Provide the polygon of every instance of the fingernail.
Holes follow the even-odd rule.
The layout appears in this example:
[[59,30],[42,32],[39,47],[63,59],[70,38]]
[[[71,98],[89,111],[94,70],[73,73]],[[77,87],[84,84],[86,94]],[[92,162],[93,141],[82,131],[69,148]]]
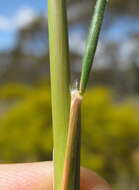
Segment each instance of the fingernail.
[[111,190],[111,188],[110,187],[103,184],[104,185],[99,185],[95,186],[92,190]]

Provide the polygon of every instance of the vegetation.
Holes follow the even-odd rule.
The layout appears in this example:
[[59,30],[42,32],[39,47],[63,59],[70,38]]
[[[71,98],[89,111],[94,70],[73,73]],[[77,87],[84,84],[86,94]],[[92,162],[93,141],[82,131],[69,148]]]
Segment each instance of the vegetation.
[[[139,115],[139,109],[132,99],[128,99],[120,103],[113,99],[113,93],[104,87],[90,88],[85,96],[83,107],[83,118],[82,122],[83,126],[82,141],[81,161],[84,166],[94,169],[101,175],[105,176],[107,180],[111,181],[113,185],[116,184],[120,188],[118,184],[122,182],[126,184],[128,179],[130,185],[134,182],[138,183],[137,176],[138,178],[138,152],[139,130],[138,126],[139,122],[138,113]],[[3,92],[7,100],[0,99],[1,105],[5,106],[6,105],[1,103],[6,101],[9,106],[8,110],[0,117],[0,142],[1,150],[0,159],[2,163],[11,162],[22,162],[46,160],[52,158],[52,129],[50,97],[50,90],[44,82],[43,84],[36,87],[28,88],[31,90],[26,91],[26,95],[19,99],[17,99],[17,95],[11,97],[9,102],[9,98],[7,95],[7,91]],[[11,95],[14,88],[14,84],[8,86],[11,93]],[[27,86],[20,86],[24,89]],[[0,88],[1,92],[5,88]],[[11,107],[11,105],[14,99],[14,103]]]
[[[133,26],[133,30],[124,42],[119,44],[119,41],[108,41],[105,39],[101,41],[102,48],[95,62],[102,63],[107,67],[98,67],[91,75],[92,79],[90,84],[97,85],[97,87],[88,89],[85,96],[82,111],[82,139],[81,164],[94,170],[107,179],[113,185],[114,189],[125,190],[132,189],[134,190],[139,189],[139,149],[138,144],[139,140],[138,136],[139,132],[139,121],[138,116],[139,112],[138,95],[139,91],[138,44],[138,31]],[[49,77],[49,67],[47,63],[49,64],[47,28],[47,21],[45,16],[37,16],[30,25],[20,29],[17,34],[17,43],[14,49],[9,52],[0,52],[1,60],[1,68],[0,75],[1,79],[0,94],[0,144],[1,150],[0,159],[2,163],[13,162],[22,162],[48,160],[52,159],[52,151],[53,147],[52,138],[52,120],[50,96],[50,91],[48,82],[40,82],[35,85],[42,77]],[[69,108],[70,101],[69,82],[70,80],[68,66],[69,59],[68,57],[67,30],[57,30],[57,38],[63,44],[60,47],[55,45],[53,40],[51,45],[54,54],[51,57],[52,62],[56,62],[62,66],[60,67],[51,66],[52,74],[52,89],[53,111],[55,110],[57,116],[55,123],[60,122],[59,126],[64,123],[65,127],[62,131],[63,135],[61,139],[57,136],[59,128],[55,129],[55,144],[64,143],[60,146],[61,151],[57,150],[57,164],[61,163],[60,170],[57,169],[57,188],[61,187],[59,181],[62,176],[63,160],[59,158],[59,152],[64,155],[66,143]],[[138,0],[122,0],[111,0],[106,19],[106,24],[103,28],[104,33],[113,27],[114,23],[121,20],[128,24],[128,19],[136,19],[138,15]],[[92,1],[68,0],[67,2],[69,10],[69,22],[70,30],[84,30],[84,36],[87,33],[88,23],[92,14]],[[92,47],[93,53],[89,60],[86,52],[84,59],[84,68],[88,65],[87,72],[83,69],[81,80],[85,81],[80,83],[80,90],[82,94],[85,91],[91,66],[95,51],[96,45]],[[72,68],[72,80],[80,76],[79,62],[81,59],[82,52],[75,51],[75,46],[70,53]],[[125,60],[121,60],[121,51],[126,54],[128,46],[129,53]],[[59,80],[62,81],[63,94],[58,93],[60,89],[58,84]],[[59,110],[61,99],[64,103],[60,112]],[[52,22],[56,28],[57,20],[52,19]],[[98,84],[105,85],[107,87],[98,87]],[[64,68],[68,74],[63,76]],[[63,33],[62,40],[58,37]],[[63,51],[65,56],[59,56]],[[62,67],[66,61],[66,67]],[[62,112],[66,113],[63,118]],[[89,37],[92,39],[92,32]],[[56,9],[58,13],[61,9]],[[61,75],[57,75],[58,70]],[[57,76],[57,80],[55,80],[55,76]],[[112,87],[112,91],[108,90]]]
[[53,128],[54,150],[54,190],[80,190],[80,136],[81,126],[80,122],[81,116],[81,104],[84,93],[88,82],[92,64],[93,63],[98,41],[101,28],[104,16],[105,10],[108,0],[97,0],[95,6],[91,25],[83,61],[81,78],[80,83],[78,89],[78,86],[70,92],[70,87],[71,83],[69,78],[70,74],[69,51],[68,36],[67,15],[66,0],[60,0],[58,1],[54,0],[48,0],[48,25],[49,37],[50,63],[51,79],[52,101],[52,112]]
[[[59,190],[61,189],[64,164],[66,146],[67,138],[67,133],[69,120],[70,102],[70,79],[69,56],[68,34],[67,25],[66,0],[48,0],[48,18],[49,38],[50,60],[51,83],[52,105],[52,116],[53,124],[54,156],[54,189]],[[70,179],[70,184],[73,184],[72,179]],[[73,173],[75,172],[73,168]]]

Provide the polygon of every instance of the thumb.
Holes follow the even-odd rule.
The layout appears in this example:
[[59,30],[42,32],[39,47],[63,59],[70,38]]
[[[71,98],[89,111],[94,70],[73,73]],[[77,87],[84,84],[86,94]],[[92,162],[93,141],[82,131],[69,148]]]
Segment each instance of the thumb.
[[[51,162],[41,162],[39,163],[18,164],[10,164],[0,165],[0,189],[3,190],[53,190],[53,163]],[[83,168],[81,168],[81,190],[111,190],[110,187],[105,180],[98,176],[93,172],[87,169]]]

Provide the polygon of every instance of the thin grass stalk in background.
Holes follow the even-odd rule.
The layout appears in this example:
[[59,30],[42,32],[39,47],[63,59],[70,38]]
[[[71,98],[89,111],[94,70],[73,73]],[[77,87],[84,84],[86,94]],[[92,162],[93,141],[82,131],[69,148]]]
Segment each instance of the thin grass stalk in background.
[[92,21],[88,38],[86,46],[86,50],[84,55],[83,62],[81,77],[80,82],[80,90],[79,88],[80,94],[83,94],[85,91],[89,78],[89,76],[93,62],[96,51],[97,46],[100,32],[102,23],[103,21],[106,5],[108,1],[109,0],[97,0],[97,2],[95,8],[94,14],[92,20]]
[[70,80],[69,65],[69,50],[68,45],[67,24],[67,20],[66,11],[65,0],[48,0],[48,17],[49,37],[50,59],[51,81],[52,104],[53,129],[54,141],[54,189],[56,190],[60,190],[62,176],[64,160],[66,142],[67,138],[67,132],[69,119],[70,103],[70,95],[69,84]]

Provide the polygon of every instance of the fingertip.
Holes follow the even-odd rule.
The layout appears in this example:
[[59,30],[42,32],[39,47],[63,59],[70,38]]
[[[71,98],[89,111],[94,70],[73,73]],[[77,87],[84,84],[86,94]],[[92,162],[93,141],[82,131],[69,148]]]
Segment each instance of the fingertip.
[[[48,190],[52,190],[53,188],[53,162],[42,162],[40,163],[20,164],[4,165],[0,165],[0,189],[9,190],[19,190],[17,189],[24,190],[43,190],[47,189]],[[110,186],[104,179],[100,177],[94,172],[90,171],[90,170],[85,168],[81,168],[81,190],[111,190]]]
[[43,190],[47,189],[48,190],[52,190],[53,188],[52,180],[53,176],[53,164],[50,162],[41,162],[39,163],[18,164],[10,164],[0,165],[0,189],[7,190]]
[[111,190],[111,188],[109,184],[101,177],[96,174],[96,173],[91,171],[91,170],[85,168],[81,168],[81,190]]
[[111,190],[110,186],[106,185],[102,184],[104,185],[97,185],[90,190]]

